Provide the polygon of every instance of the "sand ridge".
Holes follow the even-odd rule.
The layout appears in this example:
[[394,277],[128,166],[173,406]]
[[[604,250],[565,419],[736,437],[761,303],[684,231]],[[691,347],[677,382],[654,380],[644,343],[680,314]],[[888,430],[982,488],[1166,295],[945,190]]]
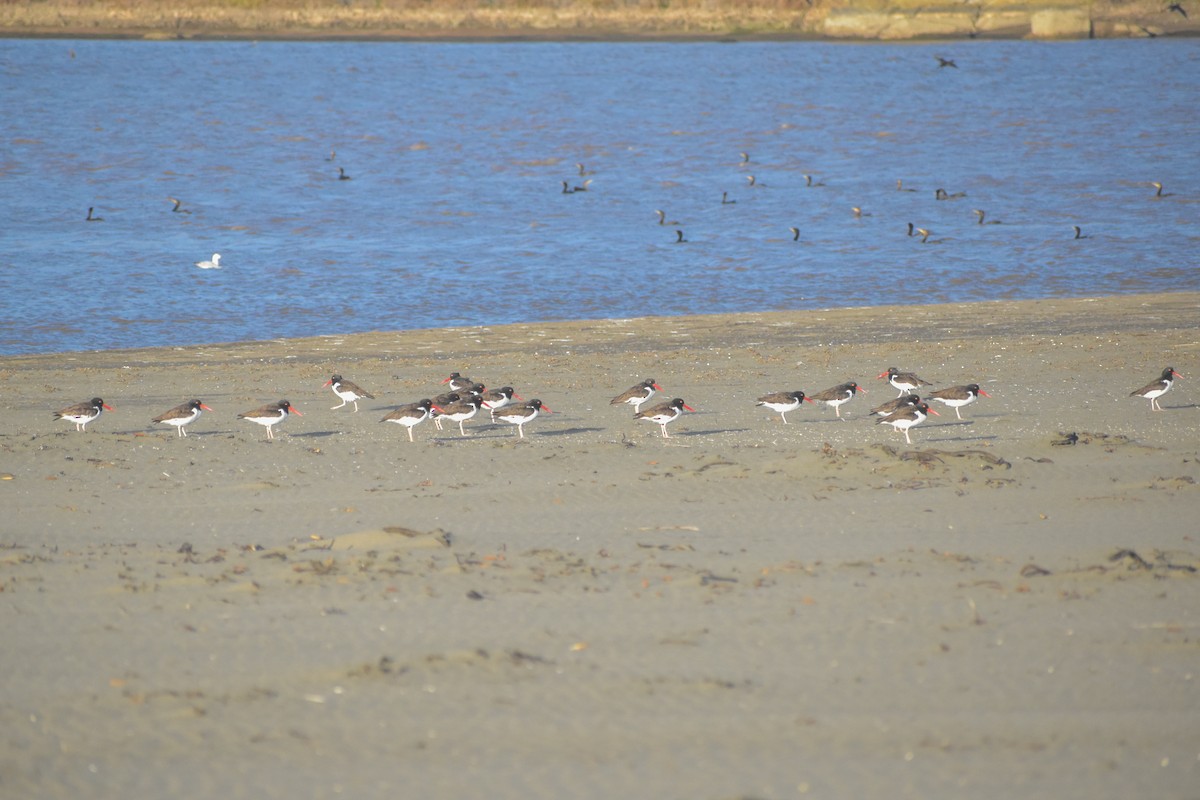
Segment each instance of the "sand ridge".
[[[15,796],[378,796],[381,792],[486,797],[1111,796],[1191,797],[1198,776],[1195,668],[1200,553],[1190,521],[1200,512],[1197,295],[1156,296],[553,323],[0,359],[0,493],[11,512],[0,534],[0,610],[8,636],[0,772]],[[465,429],[418,426],[415,441],[379,419],[393,406],[432,394],[453,370],[542,399],[556,412],[526,426],[526,440],[478,415]],[[912,429],[913,445],[865,413],[897,392],[874,375],[893,363],[941,386],[977,381],[993,396]],[[607,400],[646,376],[698,409],[671,424],[671,440]],[[783,423],[753,400],[769,390],[817,391],[850,378],[869,390],[841,411],[806,404]],[[305,414],[282,424],[273,443],[235,414],[286,396]],[[50,418],[50,411],[99,393],[113,408],[81,434]],[[212,407],[182,438],[150,418],[194,395]],[[1127,396],[1170,363],[1184,376],[1153,413],[1147,400]],[[378,396],[355,413],[322,385],[336,371]]]

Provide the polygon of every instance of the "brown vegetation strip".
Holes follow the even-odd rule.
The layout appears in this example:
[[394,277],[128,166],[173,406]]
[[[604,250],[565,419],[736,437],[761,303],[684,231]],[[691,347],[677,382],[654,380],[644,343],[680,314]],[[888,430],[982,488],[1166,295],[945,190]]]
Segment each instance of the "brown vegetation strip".
[[548,0],[498,4],[476,0],[450,0],[434,3],[403,0],[300,2],[296,0],[190,0],[137,2],[105,0],[92,3],[52,2],[7,4],[0,8],[0,30],[35,34],[62,30],[99,35],[221,36],[420,37],[487,38],[493,37],[596,38],[606,37],[707,36],[768,34],[800,34],[810,30],[822,4],[800,0],[621,0],[617,2],[555,2]]

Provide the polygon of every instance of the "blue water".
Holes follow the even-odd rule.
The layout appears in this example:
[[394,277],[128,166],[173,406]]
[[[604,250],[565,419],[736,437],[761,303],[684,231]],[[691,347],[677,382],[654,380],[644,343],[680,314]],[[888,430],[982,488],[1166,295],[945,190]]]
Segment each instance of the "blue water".
[[[563,319],[1200,290],[1200,40],[1160,39],[1058,43],[1013,41],[922,44],[728,43],[299,43],[4,40],[0,48],[0,354],[186,344],[379,330]],[[201,271],[192,264],[220,251],[224,269]],[[926,244],[905,234],[908,221],[931,231]],[[563,194],[560,183],[590,180],[589,191]],[[934,54],[955,58],[958,69],[938,68]],[[979,226],[973,208],[1005,224]],[[936,201],[938,186],[966,198]],[[83,221],[90,206],[103,222]],[[190,213],[172,213],[172,196]]]

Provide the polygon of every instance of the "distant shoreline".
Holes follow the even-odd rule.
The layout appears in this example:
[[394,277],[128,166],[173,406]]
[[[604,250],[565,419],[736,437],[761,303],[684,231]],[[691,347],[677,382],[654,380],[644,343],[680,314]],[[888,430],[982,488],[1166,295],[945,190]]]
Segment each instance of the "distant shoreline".
[[[255,30],[209,31],[184,34],[172,34],[155,30],[22,30],[0,29],[0,39],[19,40],[106,40],[164,42],[270,41],[289,42],[500,43],[671,43],[813,42],[859,44],[882,44],[957,41],[1019,41],[1030,37],[1017,32],[997,32],[975,35],[920,35],[900,40],[875,37],[835,37],[814,33],[745,33],[711,34],[600,32],[587,33],[550,31],[509,32],[473,31],[468,33],[424,32],[293,30],[269,31]],[[1200,31],[1171,34],[1168,38],[1198,38]],[[1087,37],[1094,39],[1135,38],[1123,35]]]
[[355,2],[276,0],[231,3],[220,0],[187,0],[131,4],[108,1],[81,4],[52,1],[0,5],[0,37],[179,40],[380,41],[505,42],[542,41],[926,41],[972,39],[1022,39],[1144,38],[1200,35],[1200,13],[1188,16],[1147,0],[1117,2],[1017,4],[1008,0],[984,0],[976,4],[930,4],[916,0],[890,0],[882,5],[846,0],[811,0],[787,2],[715,0],[701,7],[665,0],[604,3],[491,4],[473,0],[453,0],[417,8],[399,0],[381,0],[368,7]]

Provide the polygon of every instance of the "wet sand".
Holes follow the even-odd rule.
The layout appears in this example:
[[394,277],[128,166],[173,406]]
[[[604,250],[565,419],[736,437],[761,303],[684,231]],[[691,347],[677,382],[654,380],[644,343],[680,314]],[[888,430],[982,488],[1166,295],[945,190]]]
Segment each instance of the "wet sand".
[[[517,798],[1054,797],[1195,797],[1200,780],[1200,552],[1195,521],[1200,514],[1200,294],[555,323],[383,333],[197,347],[0,358],[0,496],[8,516],[0,532],[0,611],[5,629],[0,795],[38,798],[399,796]],[[436,394],[451,370],[543,400],[555,412],[527,424],[525,439],[480,417],[439,432],[425,422],[414,433],[378,422],[393,406]],[[897,392],[875,376],[895,364],[943,387],[976,381],[991,395],[955,414],[947,408],[905,437],[865,413]],[[648,376],[696,409],[670,425],[671,439],[608,399]],[[771,390],[818,391],[853,378],[869,391],[841,409],[805,404],[784,423],[753,401]],[[235,414],[286,396],[304,415],[280,424],[275,441]],[[180,437],[149,419],[193,396],[213,407]],[[115,408],[78,433],[50,412],[97,394]],[[1153,413],[1147,400],[1127,396],[1170,364],[1184,376]],[[354,413],[321,385],[336,371],[376,394]]]

